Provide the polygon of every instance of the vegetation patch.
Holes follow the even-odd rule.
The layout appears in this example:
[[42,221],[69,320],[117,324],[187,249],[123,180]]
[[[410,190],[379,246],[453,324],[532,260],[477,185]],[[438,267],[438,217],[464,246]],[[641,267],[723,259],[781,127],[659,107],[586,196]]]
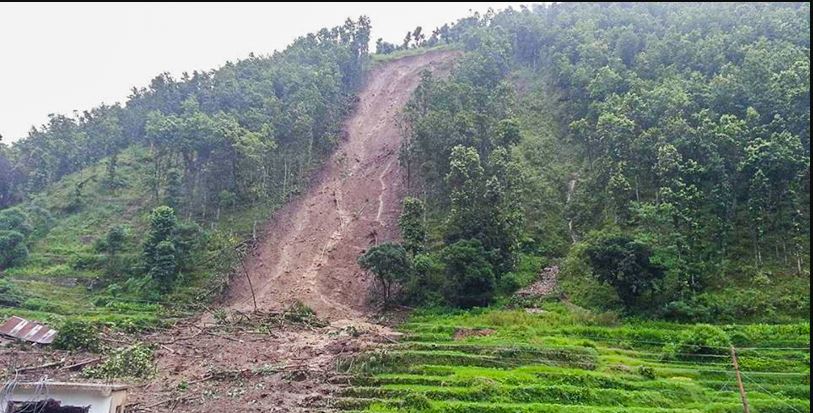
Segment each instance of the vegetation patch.
[[[672,412],[736,412],[742,409],[730,353],[731,338],[736,336],[742,377],[754,411],[773,412],[808,411],[810,390],[803,383],[809,382],[809,324],[697,326],[670,323],[627,320],[623,325],[560,303],[546,302],[541,313],[528,314],[522,310],[495,309],[476,310],[447,314],[429,311],[420,312],[403,325],[405,340],[385,350],[360,355],[340,362],[341,370],[352,374],[351,386],[338,395],[346,409],[373,412],[417,411],[422,412]],[[460,329],[492,331],[487,335],[469,335],[463,341],[454,338]],[[785,347],[770,347],[771,341],[761,341],[767,331],[774,331],[773,343],[786,343]]]

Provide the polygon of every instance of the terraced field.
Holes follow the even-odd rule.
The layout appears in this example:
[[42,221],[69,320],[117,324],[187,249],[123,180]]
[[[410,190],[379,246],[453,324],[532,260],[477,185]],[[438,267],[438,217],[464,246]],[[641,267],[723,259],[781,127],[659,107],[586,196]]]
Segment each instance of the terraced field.
[[[491,310],[444,315],[420,314],[403,326],[405,340],[387,349],[347,361],[341,366],[349,375],[336,379],[346,386],[335,404],[347,411],[382,412],[479,412],[483,413],[600,412],[702,412],[715,413],[743,411],[728,346],[681,347],[682,339],[697,328],[690,325],[625,321],[622,327],[613,318],[592,315],[580,309],[557,303],[547,303],[541,311],[511,310]],[[752,412],[810,412],[809,323],[785,325],[740,325],[718,326],[736,347],[743,378]]]

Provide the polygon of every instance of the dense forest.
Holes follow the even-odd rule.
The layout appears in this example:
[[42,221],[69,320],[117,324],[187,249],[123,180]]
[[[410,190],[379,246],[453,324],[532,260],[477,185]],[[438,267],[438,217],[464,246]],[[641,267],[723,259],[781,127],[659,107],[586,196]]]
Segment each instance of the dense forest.
[[[415,255],[417,273],[412,292],[444,291],[440,300],[466,306],[483,305],[526,282],[518,265],[532,256],[560,262],[576,299],[598,306],[684,319],[734,319],[777,312],[804,315],[809,309],[810,90],[809,75],[809,6],[798,4],[563,4],[470,16],[435,31],[430,39],[413,38],[413,45],[458,44],[467,51],[450,78],[438,79],[426,74],[406,112],[408,129],[402,151],[402,164],[408,171],[413,202],[426,203],[427,227],[417,231],[424,253]],[[406,243],[416,243],[412,226],[404,230]],[[407,37],[403,45],[383,48],[386,52],[411,47]],[[758,289],[783,291],[772,296]]]
[[[208,72],[184,73],[180,80],[161,73],[145,88],[134,88],[126,104],[104,105],[70,116],[52,115],[47,124],[30,130],[29,135],[10,146],[0,145],[0,207],[8,207],[0,212],[0,270],[23,266],[20,273],[38,275],[67,258],[71,263],[57,274],[74,275],[100,269],[106,276],[103,285],[135,279],[140,280],[132,290],[145,290],[149,297],[172,290],[180,275],[208,272],[206,254],[215,256],[235,243],[235,228],[215,228],[223,212],[277,206],[305,185],[310,174],[341,137],[341,124],[354,105],[354,93],[361,83],[368,52],[370,20],[363,17],[300,38],[283,51],[267,56],[253,56]],[[53,252],[56,234],[64,231],[78,239],[83,229],[71,221],[80,216],[85,220],[111,213],[103,208],[121,201],[130,202],[132,212],[97,223],[91,234],[96,240],[90,249],[80,244]],[[28,256],[32,245],[43,254]]]
[[[799,317],[809,311],[810,180],[809,5],[775,4],[565,4],[474,14],[426,33],[419,26],[400,42],[375,41],[378,57],[442,46],[465,51],[448,77],[425,73],[403,115],[404,137],[400,157],[409,193],[400,222],[403,242],[374,247],[358,262],[398,288],[397,300],[425,305],[482,306],[504,299],[534,280],[541,266],[562,266],[561,293],[582,305],[681,320]],[[216,251],[216,224],[225,212],[280,204],[305,185],[310,173],[341,138],[341,123],[351,109],[369,59],[370,21],[365,17],[300,38],[283,52],[248,58],[209,72],[157,76],[147,88],[135,88],[125,105],[100,106],[71,116],[57,115],[12,145],[0,149],[0,269],[39,264],[43,258],[27,251],[48,233],[54,222],[137,185],[143,189],[139,240],[128,226],[107,224],[90,251],[86,247],[71,263],[73,271],[94,268],[116,276],[102,284],[134,277],[151,286],[152,299],[172,290],[182,273],[195,273],[190,255]],[[115,259],[123,249],[137,258]],[[62,194],[54,201],[44,200],[56,189]]]

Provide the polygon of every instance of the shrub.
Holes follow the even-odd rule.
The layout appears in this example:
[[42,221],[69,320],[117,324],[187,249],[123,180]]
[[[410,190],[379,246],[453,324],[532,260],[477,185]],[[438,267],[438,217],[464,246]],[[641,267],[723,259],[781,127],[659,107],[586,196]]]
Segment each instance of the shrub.
[[678,300],[669,303],[665,305],[662,311],[662,316],[668,320],[684,322],[694,322],[707,320],[710,316],[708,308],[701,303],[696,301],[688,303],[686,301]]
[[521,288],[522,284],[518,275],[510,272],[503,275],[497,282],[497,288],[498,293],[504,296],[509,296]]
[[431,408],[431,403],[429,399],[422,394],[418,393],[408,393],[403,399],[401,405],[404,410],[408,412],[419,412],[427,410]]
[[28,250],[25,244],[25,236],[20,232],[12,230],[0,230],[0,270],[20,264],[28,255]]
[[29,297],[22,302],[21,307],[28,310],[44,312],[55,313],[65,313],[66,311],[65,306],[57,301],[34,297]]
[[18,307],[24,302],[25,298],[23,292],[15,285],[3,279],[0,279],[0,307]]
[[638,367],[638,374],[647,379],[652,380],[656,378],[655,372],[653,368],[649,366],[643,365],[642,365]]
[[103,257],[98,255],[86,254],[74,254],[70,259],[70,267],[75,270],[79,271],[86,270],[93,270],[101,268],[103,261]]
[[101,350],[101,343],[97,326],[89,322],[78,320],[67,320],[62,324],[56,337],[53,343],[54,347],[59,349],[73,351],[81,350],[95,352]]
[[676,343],[669,343],[664,348],[664,354],[668,357],[675,357],[690,358],[694,355],[719,354],[728,354],[731,343],[730,337],[723,330],[718,327],[706,324],[695,325],[692,329],[683,332]]
[[104,379],[113,379],[129,377],[132,378],[149,378],[154,374],[155,370],[153,363],[153,357],[154,353],[152,348],[142,343],[138,343],[129,347],[113,350],[104,362],[97,366],[85,370],[85,376],[89,378]]
[[492,265],[488,259],[489,255],[485,250],[481,242],[476,240],[463,240],[447,246],[442,251],[441,260],[445,265],[445,270],[448,282],[446,290],[447,299],[454,304],[463,308],[488,305],[494,295],[495,277]]
[[30,217],[23,211],[19,208],[9,208],[4,210],[0,211],[0,231],[13,231],[18,232],[25,236],[29,235],[34,230],[30,222]]
[[612,286],[627,307],[637,306],[639,297],[655,288],[657,283],[664,275],[664,269],[650,260],[652,252],[649,247],[631,237],[624,235],[609,235],[599,238],[590,246],[585,251],[595,275],[599,280]]
[[427,305],[428,306],[437,306],[445,304],[444,298],[442,292],[445,279],[442,273],[442,268],[435,256],[427,253],[415,255],[412,261],[414,270],[413,275],[405,286],[405,300],[410,303]]

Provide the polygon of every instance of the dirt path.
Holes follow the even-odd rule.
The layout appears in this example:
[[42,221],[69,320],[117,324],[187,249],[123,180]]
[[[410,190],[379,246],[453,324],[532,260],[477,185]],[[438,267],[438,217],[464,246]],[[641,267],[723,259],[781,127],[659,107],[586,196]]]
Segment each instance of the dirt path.
[[402,178],[398,160],[401,133],[397,125],[397,117],[419,81],[421,70],[448,71],[457,53],[437,52],[401,59],[381,65],[370,73],[367,84],[359,95],[359,106],[346,124],[347,136],[322,170],[310,190],[281,209],[267,225],[264,241],[245,263],[252,280],[259,310],[265,313],[282,311],[298,300],[316,311],[316,316],[329,322],[327,327],[299,326],[278,326],[267,330],[261,321],[253,320],[248,328],[232,328],[238,314],[252,312],[254,307],[250,287],[244,277],[235,277],[224,303],[232,317],[218,328],[210,314],[147,339],[160,344],[158,352],[158,378],[131,392],[138,411],[163,412],[211,412],[215,411],[268,412],[329,411],[329,396],[336,388],[327,381],[334,373],[337,356],[351,354],[392,340],[390,329],[368,321],[369,293],[374,281],[360,270],[355,260],[367,247],[398,237],[397,222],[402,196]]

